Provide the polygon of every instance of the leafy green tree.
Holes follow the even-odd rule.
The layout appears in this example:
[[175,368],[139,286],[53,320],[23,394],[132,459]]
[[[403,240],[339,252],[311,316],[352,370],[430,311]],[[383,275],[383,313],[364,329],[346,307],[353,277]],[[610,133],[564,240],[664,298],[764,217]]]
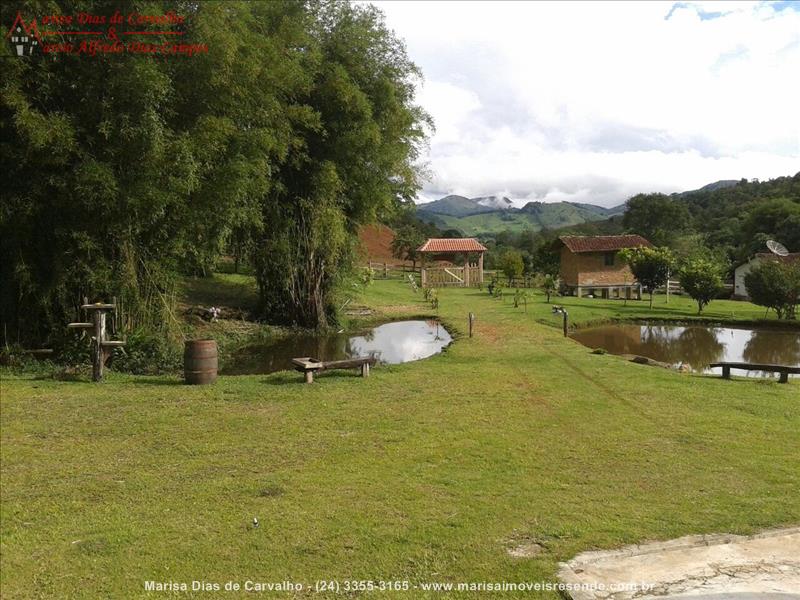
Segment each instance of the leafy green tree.
[[779,241],[792,249],[800,249],[800,202],[794,202],[788,199],[781,198],[771,200],[754,206],[748,213],[741,227],[742,236],[749,253],[762,250],[767,239],[774,239]]
[[653,295],[656,288],[665,284],[674,266],[674,256],[668,248],[662,247],[651,248],[646,247],[622,249],[618,255],[628,264],[636,280],[649,295],[651,309],[653,304]]
[[381,12],[375,6],[332,2],[309,5],[310,29],[309,56],[312,85],[298,97],[308,118],[293,129],[297,137],[289,159],[276,173],[277,183],[263,209],[263,236],[256,262],[262,311],[271,320],[325,328],[335,316],[332,294],[352,266],[357,226],[393,211],[399,202],[411,202],[418,189],[420,173],[415,166],[431,119],[413,102],[418,69],[408,58],[402,43],[386,26]]
[[[58,55],[44,60],[12,60],[7,43],[0,45],[4,74],[0,100],[0,165],[5,177],[0,232],[2,239],[2,319],[11,337],[41,343],[75,317],[82,297],[107,300],[116,295],[123,308],[125,326],[159,328],[176,321],[170,317],[177,273],[181,270],[194,274],[208,274],[234,228],[261,221],[261,201],[275,184],[271,174],[295,143],[291,128],[304,110],[294,102],[311,85],[307,54],[296,50],[311,44],[304,7],[289,3],[208,3],[149,1],[148,12],[161,13],[174,9],[189,21],[182,42],[209,44],[209,53],[191,57],[157,58],[141,54]],[[80,9],[93,14],[108,14],[108,2],[85,0]],[[30,14],[52,14],[52,2],[31,1]]]
[[679,270],[679,276],[682,288],[698,303],[698,313],[702,313],[703,308],[723,290],[722,270],[718,263],[701,258],[687,260]]
[[[178,274],[208,275],[225,248],[254,262],[260,292],[262,316],[270,320],[324,326],[333,315],[333,293],[352,268],[357,227],[412,202],[421,174],[415,166],[431,122],[413,100],[418,71],[375,7],[332,2],[191,2],[187,0],[153,0],[145,3],[148,15],[174,11],[188,19],[182,42],[207,44],[210,52],[192,57],[156,57],[140,54],[60,55],[41,60],[14,60],[8,44],[0,44],[4,75],[0,96],[0,167],[4,174],[0,228],[2,243],[0,306],[7,336],[39,344],[73,318],[84,294],[92,300],[116,297],[125,308],[125,327],[161,328],[170,322]],[[81,11],[109,15],[108,1],[82,0]],[[52,14],[54,4],[48,0],[29,0],[30,14]]]
[[679,233],[683,232],[689,228],[691,220],[690,215],[684,203],[663,194],[639,194],[627,200],[627,207],[623,217],[623,225],[629,231],[641,235],[657,246],[669,245]]
[[550,303],[551,299],[551,295],[557,291],[558,287],[558,282],[557,278],[550,274],[544,274],[538,279],[538,284],[541,290],[545,293],[546,297],[546,302]]
[[745,285],[752,302],[759,305],[774,309],[779,319],[784,318],[790,319],[795,318],[797,306],[800,302],[800,263],[786,263],[775,260],[764,262],[751,270],[745,277]]
[[391,244],[393,256],[402,260],[408,260],[412,261],[412,268],[415,269],[417,260],[419,260],[419,254],[417,250],[425,241],[425,237],[422,232],[415,228],[410,226],[405,226],[396,232]]
[[511,249],[507,250],[500,256],[499,267],[506,277],[508,281],[508,285],[511,285],[513,280],[522,276],[524,267],[523,259],[521,253],[515,250]]
[[531,270],[537,272],[551,275],[555,277],[558,275],[560,267],[560,256],[558,252],[553,250],[552,240],[546,239],[537,245],[531,256]]

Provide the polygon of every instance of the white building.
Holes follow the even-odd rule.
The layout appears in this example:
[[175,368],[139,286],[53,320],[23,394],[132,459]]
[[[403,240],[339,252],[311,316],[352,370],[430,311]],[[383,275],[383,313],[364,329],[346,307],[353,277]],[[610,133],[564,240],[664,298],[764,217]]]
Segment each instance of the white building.
[[766,261],[773,261],[792,262],[800,260],[800,253],[792,253],[785,256],[780,256],[770,253],[758,253],[746,262],[735,268],[734,275],[734,298],[739,299],[749,299],[749,295],[746,288],[744,280],[746,275],[756,266]]

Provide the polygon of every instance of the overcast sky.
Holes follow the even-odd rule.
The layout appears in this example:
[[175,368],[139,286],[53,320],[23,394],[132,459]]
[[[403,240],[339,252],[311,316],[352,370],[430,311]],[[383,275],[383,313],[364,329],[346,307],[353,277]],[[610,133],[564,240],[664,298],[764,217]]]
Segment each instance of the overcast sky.
[[800,163],[800,2],[616,2],[424,2],[376,1],[391,28],[406,41],[410,57],[425,73],[417,99],[435,119],[436,129],[427,159],[432,176],[417,200],[428,201],[453,193],[471,196],[503,194],[522,204],[528,200],[589,202],[612,207],[638,192],[691,190],[718,179],[767,178],[797,173]]

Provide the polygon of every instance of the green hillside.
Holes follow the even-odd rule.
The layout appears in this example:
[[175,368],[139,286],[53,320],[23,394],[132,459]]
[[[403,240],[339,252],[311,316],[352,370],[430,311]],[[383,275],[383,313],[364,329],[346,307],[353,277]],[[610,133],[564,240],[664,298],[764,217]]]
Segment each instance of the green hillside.
[[531,202],[521,209],[495,210],[463,216],[436,213],[418,207],[418,217],[425,222],[431,223],[442,229],[457,229],[465,235],[476,236],[504,231],[520,232],[526,230],[538,231],[545,228],[552,229],[577,225],[606,219],[617,213],[618,209],[611,209],[585,204],[575,204],[564,202],[550,203]]

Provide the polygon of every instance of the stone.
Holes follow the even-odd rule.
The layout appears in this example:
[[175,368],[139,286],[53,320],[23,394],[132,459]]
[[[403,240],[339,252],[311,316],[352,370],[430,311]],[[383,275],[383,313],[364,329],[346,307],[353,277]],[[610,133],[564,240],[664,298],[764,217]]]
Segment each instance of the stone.
[[560,564],[559,578],[573,587],[582,586],[565,592],[574,600],[652,600],[679,595],[683,597],[694,595],[717,600],[725,595],[736,594],[739,600],[745,600],[749,596],[763,598],[770,594],[792,594],[796,599],[800,584],[800,527],[770,531],[751,536],[724,534],[688,536],[668,541],[629,546],[615,550],[583,552],[569,562]]

